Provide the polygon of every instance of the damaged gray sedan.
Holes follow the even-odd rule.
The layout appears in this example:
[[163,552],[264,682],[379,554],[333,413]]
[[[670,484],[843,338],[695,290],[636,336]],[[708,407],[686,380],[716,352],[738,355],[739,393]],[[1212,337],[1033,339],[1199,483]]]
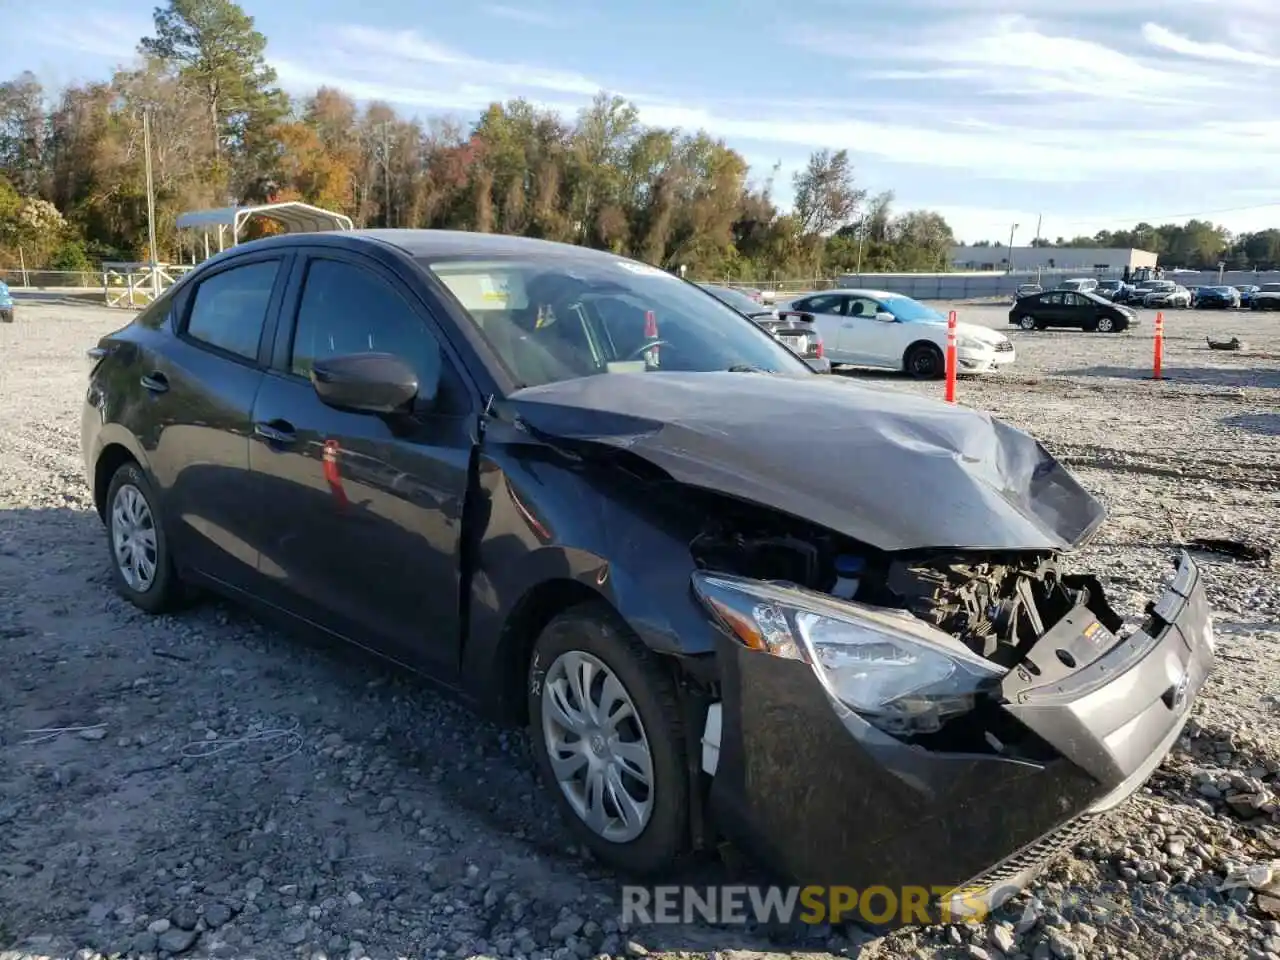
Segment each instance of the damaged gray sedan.
[[540,768],[568,823],[596,856],[627,874],[663,877],[685,853],[729,840],[798,884],[929,888],[954,913],[1004,900],[1091,821],[1133,795],[1172,747],[1213,664],[1213,634],[1200,570],[1183,554],[1137,625],[1126,627],[1095,578],[1059,566],[1105,522],[1103,508],[1032,438],[982,413],[821,376],[746,318],[680,278],[609,254],[547,242],[451,232],[363,231],[278,237],[242,245],[203,264],[96,349],[81,422],[86,471],[106,528],[116,588],[145,611],[167,610],[194,584],[240,600],[297,628],[352,642],[429,675],[498,719],[528,726]]

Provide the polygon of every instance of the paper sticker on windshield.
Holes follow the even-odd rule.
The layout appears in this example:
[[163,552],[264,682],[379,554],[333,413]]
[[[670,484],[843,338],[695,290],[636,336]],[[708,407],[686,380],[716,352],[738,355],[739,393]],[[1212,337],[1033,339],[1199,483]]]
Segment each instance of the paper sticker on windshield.
[[634,262],[620,261],[616,265],[635,274],[647,276],[672,277],[672,275],[658,268],[648,265]]

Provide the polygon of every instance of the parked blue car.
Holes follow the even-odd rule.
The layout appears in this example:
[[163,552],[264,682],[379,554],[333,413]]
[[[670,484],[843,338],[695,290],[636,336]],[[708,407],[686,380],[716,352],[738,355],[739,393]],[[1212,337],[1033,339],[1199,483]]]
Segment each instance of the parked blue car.
[[1260,287],[1256,285],[1239,285],[1234,288],[1240,293],[1240,307],[1250,307],[1255,295],[1260,291]]
[[8,287],[4,282],[0,282],[0,322],[11,323],[14,318],[14,301]]
[[1241,304],[1241,293],[1231,286],[1206,286],[1199,287],[1196,293],[1193,305],[1198,308],[1204,309],[1219,308],[1238,308]]

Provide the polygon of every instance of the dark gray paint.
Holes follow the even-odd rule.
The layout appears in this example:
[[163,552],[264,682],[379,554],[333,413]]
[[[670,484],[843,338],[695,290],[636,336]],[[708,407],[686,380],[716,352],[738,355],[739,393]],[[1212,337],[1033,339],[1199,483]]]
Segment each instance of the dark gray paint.
[[828,378],[728,373],[603,375],[520,390],[509,397],[526,424],[543,435],[625,448],[659,466],[677,480],[779,509],[883,550],[956,547],[977,549],[1059,551],[1081,545],[1106,517],[1104,509],[1033,438],[983,413],[884,389],[866,388]]

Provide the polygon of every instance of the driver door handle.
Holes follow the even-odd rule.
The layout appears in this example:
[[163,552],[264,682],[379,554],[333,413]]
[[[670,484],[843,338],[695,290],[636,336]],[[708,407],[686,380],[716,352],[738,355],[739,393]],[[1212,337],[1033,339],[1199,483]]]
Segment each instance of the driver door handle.
[[253,428],[256,435],[263,438],[273,445],[291,445],[297,440],[296,433],[292,425],[286,421],[280,420],[273,420],[268,422],[255,422]]

